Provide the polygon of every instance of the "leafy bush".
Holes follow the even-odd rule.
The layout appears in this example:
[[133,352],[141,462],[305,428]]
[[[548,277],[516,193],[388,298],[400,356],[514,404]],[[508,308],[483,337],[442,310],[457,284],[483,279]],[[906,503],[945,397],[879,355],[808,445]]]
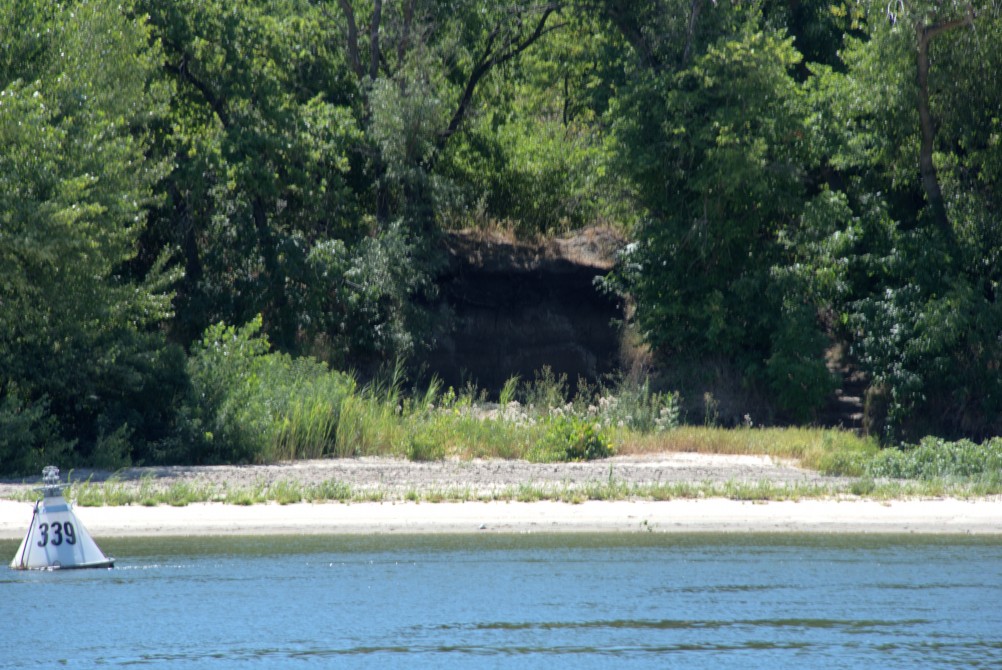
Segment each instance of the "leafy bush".
[[410,436],[407,446],[407,458],[412,461],[437,461],[445,459],[445,446],[434,434],[426,431],[418,431],[417,433]]
[[47,400],[32,404],[26,403],[15,395],[8,395],[0,400],[0,473],[16,475],[39,474],[44,466],[54,463],[62,463],[71,458],[72,443],[60,438],[58,420],[49,413]]
[[195,462],[267,462],[283,459],[319,457],[333,450],[345,398],[355,392],[355,381],[340,373],[330,371],[325,365],[310,358],[293,358],[284,354],[268,353],[268,340],[259,334],[262,321],[259,317],[240,329],[218,323],[207,329],[202,343],[193,350],[190,365],[193,393],[190,407],[186,413],[191,432],[198,437],[199,447],[190,457]]
[[772,352],[766,363],[765,377],[779,407],[794,420],[803,423],[810,422],[835,390],[837,381],[827,368],[824,357],[824,349],[828,339],[818,328],[816,313],[800,299],[800,303],[788,298],[783,309],[784,318],[772,335]]
[[849,476],[858,477],[864,474],[871,456],[859,449],[835,449],[824,453],[817,461],[818,471],[822,474],[829,476]]
[[613,447],[596,424],[573,416],[554,416],[550,420],[545,433],[539,443],[528,454],[528,459],[539,462],[562,461],[578,461],[593,460],[613,456]]
[[900,479],[968,478],[1002,478],[1002,438],[994,438],[979,445],[969,440],[949,442],[933,437],[926,437],[918,445],[896,449],[884,449],[866,465],[866,474],[872,477],[884,477]]
[[326,358],[336,365],[362,367],[373,371],[385,361],[409,356],[422,347],[422,337],[432,325],[422,301],[433,296],[436,289],[431,280],[427,251],[399,220],[376,235],[366,238],[350,249],[340,240],[330,240],[319,243],[310,251],[307,261],[310,271],[308,298],[311,318],[306,325],[308,334],[327,348]]
[[464,187],[468,207],[446,214],[463,226],[485,226],[502,222],[512,226],[517,235],[527,238],[579,227],[601,216],[608,207],[602,197],[608,191],[615,174],[606,171],[607,149],[594,141],[587,128],[577,124],[566,125],[557,119],[524,122],[489,113],[477,119],[464,141],[450,148],[444,156],[444,172]]

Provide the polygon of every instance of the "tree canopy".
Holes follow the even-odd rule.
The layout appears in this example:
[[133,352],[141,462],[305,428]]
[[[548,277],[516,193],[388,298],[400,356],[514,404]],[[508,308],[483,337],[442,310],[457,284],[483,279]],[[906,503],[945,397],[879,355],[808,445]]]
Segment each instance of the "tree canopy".
[[631,303],[631,321],[663,367],[678,361],[722,360],[774,399],[775,420],[812,422],[837,384],[825,355],[838,345],[867,379],[869,429],[890,441],[926,435],[985,437],[1002,431],[1002,220],[1002,85],[1002,16],[996,1],[818,2],[669,0],[517,3],[476,0],[280,0],[151,2],[0,0],[0,457],[4,471],[30,469],[55,454],[73,452],[86,463],[181,459],[194,440],[190,354],[208,329],[258,324],[273,349],[294,356],[314,356],[341,370],[367,370],[399,357],[417,361],[443,322],[431,313],[445,230],[499,226],[529,238],[597,224],[617,226],[629,240],[605,286]]

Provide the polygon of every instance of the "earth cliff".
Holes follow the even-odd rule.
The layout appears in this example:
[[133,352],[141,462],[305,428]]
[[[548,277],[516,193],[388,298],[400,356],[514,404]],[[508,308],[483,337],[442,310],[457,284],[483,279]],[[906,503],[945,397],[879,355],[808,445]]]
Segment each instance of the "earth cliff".
[[612,269],[616,250],[624,243],[611,229],[593,228],[536,244],[475,232],[452,232],[446,238],[449,263],[439,282],[442,314],[450,319],[452,327],[439,341],[426,360],[429,371],[438,375],[446,385],[459,386],[471,381],[495,394],[512,375],[530,380],[546,366],[556,375],[565,375],[572,385],[580,376],[591,380],[617,369],[620,364],[620,329],[614,324],[624,317],[620,302],[596,288],[595,279]]

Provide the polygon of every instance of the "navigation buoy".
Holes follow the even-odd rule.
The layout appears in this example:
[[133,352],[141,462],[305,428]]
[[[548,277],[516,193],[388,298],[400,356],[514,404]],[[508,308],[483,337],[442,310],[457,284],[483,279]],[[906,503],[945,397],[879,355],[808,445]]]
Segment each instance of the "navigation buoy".
[[63,497],[58,468],[47,465],[43,470],[42,498],[35,503],[31,525],[11,564],[13,569],[39,569],[46,570],[80,568],[113,568],[114,560],[105,556],[73,512],[72,505]]

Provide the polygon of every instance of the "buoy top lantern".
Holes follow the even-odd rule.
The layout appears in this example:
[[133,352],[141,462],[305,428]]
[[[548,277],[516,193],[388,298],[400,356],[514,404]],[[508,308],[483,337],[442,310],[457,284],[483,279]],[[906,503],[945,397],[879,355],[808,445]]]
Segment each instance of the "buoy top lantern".
[[50,496],[61,495],[61,488],[58,467],[49,465],[43,468],[43,485],[41,490],[45,496]]
[[31,524],[11,564],[14,569],[112,568],[114,560],[106,557],[77,518],[70,504],[64,498],[57,467],[48,466],[43,469],[43,484],[40,490],[42,497],[35,505]]

